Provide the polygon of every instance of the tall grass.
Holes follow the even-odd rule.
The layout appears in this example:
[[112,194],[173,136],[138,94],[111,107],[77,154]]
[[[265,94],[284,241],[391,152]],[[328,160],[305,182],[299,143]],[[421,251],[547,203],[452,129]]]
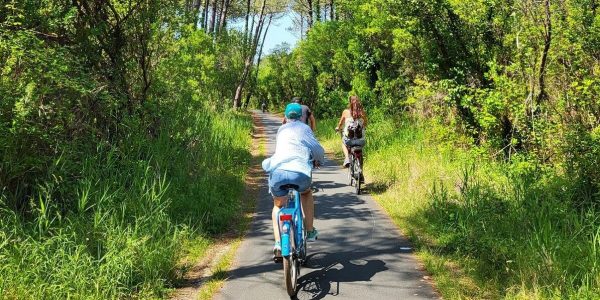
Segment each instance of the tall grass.
[[[168,128],[155,138],[133,134],[117,147],[99,147],[78,165],[71,165],[77,160],[66,157],[57,158],[53,174],[48,177],[58,179],[41,181],[29,203],[30,214],[24,215],[9,209],[7,195],[0,193],[0,296],[9,299],[79,299],[154,298],[163,297],[176,278],[177,263],[187,250],[184,246],[201,239],[206,233],[225,230],[238,204],[250,155],[249,150],[251,121],[248,116],[232,113],[221,114],[190,112],[176,128]],[[60,170],[80,167],[80,171],[71,179],[62,179]],[[76,195],[71,199],[58,199],[56,195]],[[69,190],[69,193],[56,193],[57,189]]]
[[[578,299],[600,299],[599,213],[593,208],[581,209],[570,200],[578,195],[577,184],[562,174],[559,168],[536,163],[523,157],[517,157],[510,163],[495,162],[475,149],[460,149],[437,139],[435,125],[421,124],[406,120],[386,120],[382,118],[369,125],[365,164],[366,177],[377,199],[417,246],[418,252],[445,298],[473,298],[544,299],[555,298]],[[332,140],[331,136],[321,135],[321,139]]]

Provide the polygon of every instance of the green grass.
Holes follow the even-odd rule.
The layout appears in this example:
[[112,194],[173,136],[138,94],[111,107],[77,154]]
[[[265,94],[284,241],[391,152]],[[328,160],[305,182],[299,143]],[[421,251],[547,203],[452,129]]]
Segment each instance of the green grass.
[[242,241],[241,237],[234,242],[233,242],[226,253],[223,255],[211,271],[212,275],[203,285],[202,289],[198,295],[198,299],[203,300],[207,300],[212,299],[213,295],[220,289],[225,281],[229,276],[229,270],[233,262],[234,256]]
[[[202,256],[210,243],[209,234],[226,230],[239,205],[249,160],[251,118],[247,115],[232,113],[216,114],[191,110],[188,115],[179,116],[182,121],[173,125],[155,138],[133,134],[116,147],[106,148],[98,147],[94,153],[87,153],[81,164],[73,165],[78,160],[62,157],[57,159],[49,177],[57,179],[41,181],[29,203],[27,214],[17,213],[6,204],[9,200],[5,194],[0,194],[0,295],[7,299],[71,299],[164,298],[177,278],[178,263],[183,259],[194,260]],[[80,169],[74,173],[63,170]],[[76,195],[69,199],[63,195]]]
[[[576,184],[561,175],[559,169],[534,163],[522,157],[517,157],[510,163],[495,162],[473,149],[461,149],[439,140],[434,133],[440,130],[433,125],[401,120],[394,121],[375,118],[368,131],[365,165],[366,176],[375,197],[415,245],[419,256],[434,279],[443,297],[449,299],[500,299],[600,299],[600,218],[594,209],[580,210],[569,201],[577,194]],[[325,131],[317,131],[324,145],[335,145],[336,138]],[[322,121],[318,124],[330,125],[331,121]]]
[[343,155],[341,145],[341,138],[338,133],[336,133],[334,129],[337,125],[338,120],[330,119],[323,120],[318,120],[317,124],[317,128],[315,133],[319,139],[319,141],[326,150],[333,152],[339,157],[339,155]]

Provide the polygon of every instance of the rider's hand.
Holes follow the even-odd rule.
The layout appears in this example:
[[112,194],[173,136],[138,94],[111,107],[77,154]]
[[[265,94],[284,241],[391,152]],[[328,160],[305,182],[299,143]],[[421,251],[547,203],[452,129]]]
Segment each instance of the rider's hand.
[[314,160],[313,163],[313,167],[317,169],[319,169],[321,165],[317,160]]
[[339,127],[335,127],[336,128],[334,129],[337,133],[339,131]]

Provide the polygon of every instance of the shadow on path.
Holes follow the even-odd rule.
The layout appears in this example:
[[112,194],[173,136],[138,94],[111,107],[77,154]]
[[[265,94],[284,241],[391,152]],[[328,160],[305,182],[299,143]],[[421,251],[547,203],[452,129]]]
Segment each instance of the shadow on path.
[[298,289],[303,299],[321,299],[328,295],[336,296],[340,294],[340,283],[359,282],[369,282],[376,273],[387,270],[386,264],[382,260],[376,259],[362,259],[364,253],[357,252],[355,256],[350,253],[316,253],[310,256],[306,268],[318,269],[298,278]]

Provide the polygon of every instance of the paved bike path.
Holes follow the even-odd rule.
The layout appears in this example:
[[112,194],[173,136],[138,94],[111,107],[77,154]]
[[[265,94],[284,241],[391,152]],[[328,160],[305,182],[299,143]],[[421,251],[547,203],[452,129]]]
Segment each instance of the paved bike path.
[[[435,299],[439,298],[430,284],[422,278],[427,275],[420,271],[418,264],[412,254],[412,248],[406,239],[401,236],[395,226],[368,194],[357,196],[348,184],[346,171],[333,161],[328,161],[322,168],[313,172],[313,187],[319,190],[315,192],[315,226],[319,231],[319,237],[316,242],[308,243],[308,251],[309,259],[306,266],[301,269],[298,299],[375,299],[379,300],[392,299]],[[238,251],[228,279],[221,290],[214,297],[219,300],[240,299],[264,300],[289,299],[284,286],[282,265],[271,261],[273,241],[270,217],[272,206],[272,200],[268,193],[266,174],[263,187],[260,193],[256,215],[250,229]],[[267,138],[267,148],[270,156],[274,150],[275,138],[281,119],[273,115],[254,112],[261,118]]]

